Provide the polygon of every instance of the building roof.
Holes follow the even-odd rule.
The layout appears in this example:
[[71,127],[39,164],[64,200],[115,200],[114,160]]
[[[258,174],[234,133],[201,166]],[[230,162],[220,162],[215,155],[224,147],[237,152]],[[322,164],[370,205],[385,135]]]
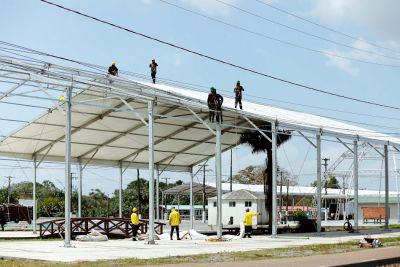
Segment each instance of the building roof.
[[[251,200],[264,199],[265,197],[263,193],[257,192],[252,192],[247,190],[241,189],[243,190],[234,191],[223,194],[222,197],[223,200]],[[213,197],[208,199],[213,200],[217,198],[215,197]]]
[[[301,186],[295,185],[297,186],[289,186],[289,195],[306,196],[312,196],[316,194],[317,187],[305,186]],[[235,184],[235,182],[232,186],[233,191],[244,190],[255,192],[259,192],[264,193],[264,185],[239,184]],[[377,190],[367,190],[359,189],[359,196],[368,195],[366,196],[377,195],[384,195],[384,190],[379,191]],[[338,197],[343,196],[343,189],[337,189],[327,188],[327,196],[333,196]],[[228,192],[226,191],[230,191],[230,183],[222,183],[222,190]],[[346,189],[346,196],[353,196],[353,189]],[[282,194],[286,195],[287,190],[286,186],[282,186]],[[215,187],[215,183],[207,182],[207,186]],[[397,195],[397,192],[391,191],[388,193],[393,196]],[[280,186],[277,186],[277,195],[280,195]],[[324,197],[325,189],[322,189],[322,197]]]
[[[190,193],[190,184],[183,184],[168,189],[161,192],[165,195],[189,195]],[[193,183],[193,191],[194,195],[202,195],[203,193],[203,185],[198,183]],[[216,192],[216,188],[205,184],[205,188],[206,194],[213,194]]]
[[[360,204],[374,204],[381,203],[384,207],[385,199],[384,193],[383,195],[379,197],[375,196],[363,196],[359,197],[358,202]],[[400,202],[400,198],[399,198],[396,196],[393,196],[389,197],[389,203],[393,204],[396,203],[396,204]]]
[[[207,93],[164,84],[156,84],[119,77],[113,77],[84,70],[52,64],[37,64],[27,61],[9,59],[1,61],[6,69],[0,69],[7,72],[7,79],[28,84],[40,84],[43,90],[49,86],[60,88],[69,88],[72,84],[75,89],[72,101],[72,162],[97,165],[148,168],[148,104],[149,100],[157,102],[154,113],[154,130],[155,164],[161,169],[184,171],[190,171],[193,166],[214,156],[215,152],[215,125],[208,122]],[[391,136],[341,122],[315,115],[247,101],[243,101],[244,111],[234,109],[234,98],[225,96],[223,105],[224,119],[222,126],[222,152],[237,146],[240,134],[247,129],[255,129],[249,120],[257,124],[274,121],[278,121],[279,127],[308,133],[314,136],[316,132],[321,132],[325,135],[392,145],[400,145],[400,139]],[[0,141],[0,156],[32,159],[34,155],[40,161],[64,162],[65,156],[65,103],[61,100],[46,112]]]
[[[167,205],[167,210],[171,210],[173,207],[177,210],[179,211],[182,210],[190,210],[190,205]],[[203,205],[193,205],[194,209],[203,209]],[[164,205],[159,205],[163,208],[166,206]],[[207,209],[208,207],[206,204],[205,208]]]

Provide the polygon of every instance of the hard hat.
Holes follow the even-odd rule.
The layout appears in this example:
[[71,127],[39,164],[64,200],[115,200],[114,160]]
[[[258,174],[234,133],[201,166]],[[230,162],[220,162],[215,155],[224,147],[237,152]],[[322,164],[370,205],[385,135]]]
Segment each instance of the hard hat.
[[63,95],[62,94],[59,98],[60,101],[64,101],[65,100],[65,96]]
[[240,84],[240,81],[238,79],[237,84]]
[[211,87],[210,90],[211,92],[215,92],[217,90],[213,87]]
[[112,65],[116,65],[116,62],[114,61],[113,60]]
[[133,212],[137,212],[137,208],[135,206],[132,210]]

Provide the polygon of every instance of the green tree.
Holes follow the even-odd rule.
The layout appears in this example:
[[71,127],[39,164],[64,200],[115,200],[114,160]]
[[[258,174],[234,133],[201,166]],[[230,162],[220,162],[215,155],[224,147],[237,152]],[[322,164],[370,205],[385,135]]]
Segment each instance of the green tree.
[[[322,188],[327,188],[340,189],[341,187],[339,182],[335,176],[328,176],[328,178],[324,181],[322,183]],[[317,180],[316,180],[311,183],[311,186],[316,187],[317,185]]]
[[[265,204],[267,211],[269,215],[269,221],[272,217],[272,143],[265,138],[259,131],[251,130],[247,130],[241,134],[240,138],[239,143],[244,144],[248,144],[252,149],[253,153],[267,153],[266,164],[266,168],[264,172],[264,179],[263,179],[265,199]],[[272,140],[271,128],[271,124],[264,121],[254,121],[258,128],[260,129]],[[278,147],[289,140],[291,137],[291,131],[278,131],[277,136],[277,145]],[[272,233],[272,223],[269,223],[269,232]]]
[[239,171],[238,174],[237,174],[232,177],[232,181],[235,183],[246,184],[263,184],[264,170],[259,166],[255,166],[249,165],[251,166],[248,166],[244,169]]

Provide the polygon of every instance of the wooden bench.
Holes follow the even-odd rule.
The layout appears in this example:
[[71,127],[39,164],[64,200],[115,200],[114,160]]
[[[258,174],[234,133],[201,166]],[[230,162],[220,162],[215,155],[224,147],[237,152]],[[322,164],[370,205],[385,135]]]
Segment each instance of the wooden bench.
[[364,207],[362,208],[363,214],[363,221],[364,223],[368,223],[368,220],[373,220],[374,224],[377,223],[381,223],[383,219],[384,221],[385,219],[385,208],[383,207]]

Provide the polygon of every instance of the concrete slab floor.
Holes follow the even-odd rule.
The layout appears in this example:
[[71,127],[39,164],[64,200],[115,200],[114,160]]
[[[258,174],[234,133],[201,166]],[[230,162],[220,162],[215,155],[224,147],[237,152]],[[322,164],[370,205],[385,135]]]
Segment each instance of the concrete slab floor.
[[129,239],[121,240],[113,240],[102,242],[82,242],[72,241],[73,248],[67,248],[63,247],[63,242],[58,240],[48,241],[6,241],[0,242],[0,257],[32,259],[59,262],[65,262],[88,261],[117,259],[128,258],[135,258],[146,259],[163,257],[192,255],[208,253],[229,252],[234,252],[254,250],[274,248],[279,248],[317,244],[332,244],[356,240],[357,241],[368,234],[378,238],[389,237],[400,237],[400,230],[386,232],[374,230],[374,232],[368,231],[356,234],[340,233],[328,233],[320,235],[314,234],[279,235],[277,239],[269,236],[255,236],[251,239],[244,239],[234,240],[227,242],[215,243],[203,241],[187,240],[175,241],[157,241],[156,245],[148,245],[143,241],[134,242]]

